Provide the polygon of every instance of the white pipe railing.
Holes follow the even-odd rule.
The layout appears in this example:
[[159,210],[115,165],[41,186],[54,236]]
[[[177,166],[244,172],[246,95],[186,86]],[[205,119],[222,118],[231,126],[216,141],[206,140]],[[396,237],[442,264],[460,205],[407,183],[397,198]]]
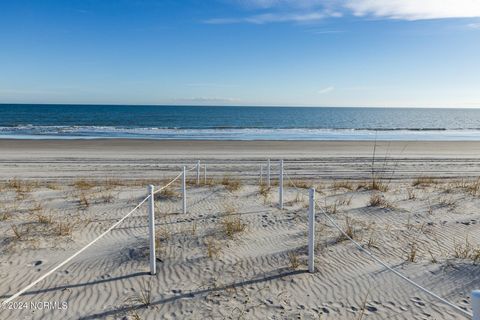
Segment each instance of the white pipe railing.
[[315,188],[311,188],[309,191],[309,201],[308,224],[308,269],[310,273],[313,273],[315,268],[314,263],[314,257],[315,235]]
[[480,290],[473,290],[471,294],[471,299],[473,316],[473,320],[480,320]]
[[205,162],[204,167],[204,183],[206,186],[207,182],[207,165]]
[[[42,276],[2,302],[4,304],[12,301],[20,296],[59,269],[95,243],[120,224],[148,200],[149,252],[150,272],[151,276],[156,274],[155,224],[155,202],[154,195],[159,192],[167,188],[179,178],[182,177],[182,192],[183,196],[182,203],[183,213],[187,213],[186,176],[186,166],[183,166],[183,171],[168,183],[162,187],[156,190],[153,185],[149,185],[147,190],[148,194],[138,205],[101,234],[75,253]],[[309,188],[308,234],[308,272],[315,272],[315,206],[319,206],[323,215],[329,220],[332,225],[340,231],[343,235],[357,246],[359,250],[365,253],[378,263],[398,276],[424,292],[434,297],[453,308],[464,315],[471,317],[474,320],[480,320],[480,290],[476,290],[472,291],[471,296],[472,314],[423,287],[408,278],[401,273],[394,269],[378,258],[356,241],[347,235],[339,225],[322,208],[317,202],[315,188]],[[290,178],[287,172],[284,172],[284,161],[280,159],[279,172],[279,208],[283,210],[283,175],[286,174],[292,185],[297,191],[301,191]],[[270,159],[268,159],[267,166],[267,183],[270,187]],[[196,166],[197,170],[197,185],[200,181],[200,161],[198,161]],[[205,163],[204,168],[204,181],[207,182],[207,167]],[[260,178],[262,183],[263,175],[263,166],[261,166]],[[193,167],[187,171],[190,171],[196,167]]]
[[270,159],[268,159],[267,164],[267,187],[270,188],[271,186],[271,176],[270,178],[271,166]]
[[196,170],[197,170],[196,174],[197,174],[196,178],[198,179],[196,181],[197,187],[200,183],[200,160],[197,161]]
[[283,181],[284,165],[283,160],[280,160],[279,171],[279,208],[282,209],[283,209],[284,205],[283,204]]
[[[475,311],[473,311],[473,315],[467,311],[445,299],[424,287],[418,284],[384,262],[371,252],[363,247],[360,243],[350,237],[335,221],[323,208],[323,207],[318,204],[317,200],[315,200],[315,205],[319,207],[322,213],[327,219],[344,237],[350,241],[361,251],[367,255],[373,260],[404,280],[417,288],[449,306],[458,312],[463,314],[464,316],[473,317],[474,320],[480,320],[480,291],[472,291],[472,309],[477,308],[477,318],[475,318]],[[297,191],[301,191],[290,178],[287,172],[286,175],[292,185]],[[473,304],[475,299],[475,305]]]
[[150,256],[150,274],[155,276],[156,272],[156,266],[155,231],[155,216],[154,209],[155,211],[154,204],[154,186],[149,184],[148,188],[149,200],[148,215],[149,219],[148,223],[149,227],[149,234]]
[[186,168],[184,165],[183,169],[182,182],[182,196],[183,194],[182,209],[183,213],[186,214],[187,212],[187,207],[186,196],[187,198],[186,191]]
[[119,225],[130,216],[142,205],[149,199],[149,236],[150,258],[150,274],[156,274],[155,240],[154,209],[154,195],[159,192],[167,188],[177,180],[181,176],[183,176],[185,181],[186,168],[184,167],[182,172],[180,173],[168,183],[155,191],[153,186],[148,186],[148,194],[139,204],[106,230],[86,245],[42,276],[14,294],[2,302],[2,304],[10,303],[11,302],[29,290],[59,269],[68,263],[87,249]]
[[85,246],[72,255],[42,276],[2,302],[3,304],[8,303],[12,301],[27,291],[46,278],[52,274],[60,268],[65,265],[96,242],[97,241],[102,238],[121,223],[141,206],[149,197],[148,196],[140,202],[137,206],[128,213],[109,228]]
[[263,166],[261,163],[260,168],[260,175],[259,184],[262,185],[263,183]]

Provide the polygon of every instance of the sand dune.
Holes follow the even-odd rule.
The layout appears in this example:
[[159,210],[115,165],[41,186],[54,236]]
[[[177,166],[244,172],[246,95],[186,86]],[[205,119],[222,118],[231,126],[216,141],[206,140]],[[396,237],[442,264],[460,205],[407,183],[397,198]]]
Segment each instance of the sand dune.
[[[341,236],[340,232],[321,214],[317,214],[316,273],[307,273],[307,188],[297,190],[286,178],[285,209],[279,211],[277,189],[263,190],[258,185],[259,158],[227,158],[223,160],[213,157],[205,159],[211,165],[208,185],[188,184],[188,214],[182,214],[178,182],[157,198],[158,274],[150,277],[148,262],[148,234],[146,205],[86,251],[19,298],[18,302],[47,301],[69,302],[67,310],[1,310],[0,318],[53,319],[95,319],[99,318],[162,319],[417,319],[464,319],[463,315],[404,281],[374,261]],[[479,288],[480,236],[478,232],[480,195],[476,162],[471,158],[448,154],[427,162],[414,155],[384,158],[380,155],[375,171],[379,182],[388,187],[383,191],[371,190],[371,157],[324,157],[286,161],[287,172],[295,184],[305,187],[313,185],[319,190],[318,203],[341,226],[366,248],[401,273],[460,307],[470,312],[470,291]],[[36,279],[100,234],[134,207],[146,195],[146,184],[152,182],[159,186],[177,173],[182,163],[178,158],[144,155],[134,160],[103,155],[97,162],[86,160],[94,156],[88,152],[66,158],[55,152],[48,153],[48,161],[33,157],[24,162],[15,162],[15,151],[9,151],[2,159],[1,177],[11,181],[2,183],[0,199],[1,218],[0,295],[4,299]],[[222,185],[224,175],[230,176],[231,184],[240,180],[240,187]],[[230,235],[229,222],[241,227]],[[380,195],[379,203],[373,203],[372,195]],[[193,157],[184,160],[191,165]]]

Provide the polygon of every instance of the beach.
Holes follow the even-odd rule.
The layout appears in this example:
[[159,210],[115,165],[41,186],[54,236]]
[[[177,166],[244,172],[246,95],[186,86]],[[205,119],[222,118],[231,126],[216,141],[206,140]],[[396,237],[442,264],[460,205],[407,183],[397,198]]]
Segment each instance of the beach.
[[53,1],[0,1],[1,50],[0,97],[0,320],[159,320],[480,320],[480,41],[480,0],[437,1],[305,0],[166,1],[147,0]]
[[[464,314],[401,278],[364,252],[370,252],[394,270],[467,312],[471,312],[470,291],[480,288],[480,236],[478,232],[480,196],[480,141],[204,141],[125,139],[34,140],[0,139],[0,244],[0,294],[4,300],[44,274],[76,252],[119,220],[145,198],[149,183],[159,188],[177,176],[186,165],[187,173],[187,213],[183,214],[180,179],[155,197],[157,240],[157,275],[149,275],[147,206],[143,205],[111,232],[16,300],[20,302],[65,302],[69,306],[33,310],[32,307],[0,310],[0,318],[137,319],[468,319]],[[307,266],[308,190],[311,186],[317,190],[315,273],[308,273]],[[279,160],[284,160],[284,209],[278,209]],[[267,159],[271,159],[271,188],[266,185]],[[198,185],[195,165],[199,159],[201,171]],[[337,226],[359,244],[364,251],[342,233]]]
[[[248,166],[250,176],[258,176],[261,162],[271,158],[273,162],[281,159],[298,163],[317,166],[323,161],[330,166],[325,170],[318,170],[318,174],[330,176],[334,178],[348,170],[348,178],[365,177],[365,173],[370,174],[372,158],[376,158],[379,163],[386,157],[403,169],[395,173],[397,178],[405,169],[410,178],[421,174],[440,176],[473,175],[476,170],[476,159],[480,158],[480,142],[470,141],[391,141],[209,141],[169,141],[137,139],[47,140],[32,140],[0,139],[1,161],[0,177],[6,179],[17,177],[51,179],[63,178],[67,179],[79,176],[93,176],[103,178],[113,175],[128,178],[140,178],[151,177],[153,173],[180,169],[182,164],[194,164],[198,159],[214,165],[213,170],[219,165],[220,174],[225,170],[230,170],[236,166]],[[426,159],[431,159],[431,166],[426,166],[427,173],[419,169]]]

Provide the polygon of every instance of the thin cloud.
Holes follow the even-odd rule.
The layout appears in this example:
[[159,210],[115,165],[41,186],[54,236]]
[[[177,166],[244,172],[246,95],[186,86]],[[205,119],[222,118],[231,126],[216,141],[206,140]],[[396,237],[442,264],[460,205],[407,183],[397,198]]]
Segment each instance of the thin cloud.
[[216,18],[203,21],[208,24],[232,24],[239,23],[262,24],[278,22],[298,22],[296,23],[306,22],[317,21],[325,18],[329,16],[329,15],[322,11],[315,11],[317,12],[299,13],[294,14],[274,13],[270,13],[255,15],[250,16],[241,18]]
[[326,94],[331,92],[335,90],[335,87],[331,86],[327,87],[326,87],[318,91],[319,94]]
[[480,23],[471,23],[467,25],[467,27],[472,29],[476,29],[480,30]]
[[456,18],[469,18],[480,17],[480,1],[476,0],[364,0],[329,0],[325,1],[315,0],[232,0],[232,3],[255,10],[270,11],[265,13],[233,18],[229,17],[212,18],[203,22],[210,24],[225,24],[242,23],[259,24],[289,22],[298,23],[319,21],[328,18],[340,17],[347,14],[362,17],[372,17],[384,19],[411,20],[422,20]]
[[254,9],[262,9],[283,7],[292,8],[309,8],[321,5],[327,2],[324,0],[232,0],[231,2],[247,8]]
[[450,18],[467,18],[480,17],[480,1],[474,0],[408,0],[347,0],[343,6],[351,11],[355,16],[371,16],[391,19],[414,20],[439,19]]

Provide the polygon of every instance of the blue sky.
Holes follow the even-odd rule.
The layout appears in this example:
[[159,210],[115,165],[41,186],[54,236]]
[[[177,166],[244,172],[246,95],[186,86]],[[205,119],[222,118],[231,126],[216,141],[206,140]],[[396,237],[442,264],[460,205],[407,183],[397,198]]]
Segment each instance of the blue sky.
[[480,0],[321,0],[197,0],[185,1],[163,0],[32,0],[0,1],[0,103],[76,103],[232,105],[354,106],[465,107],[480,107]]

